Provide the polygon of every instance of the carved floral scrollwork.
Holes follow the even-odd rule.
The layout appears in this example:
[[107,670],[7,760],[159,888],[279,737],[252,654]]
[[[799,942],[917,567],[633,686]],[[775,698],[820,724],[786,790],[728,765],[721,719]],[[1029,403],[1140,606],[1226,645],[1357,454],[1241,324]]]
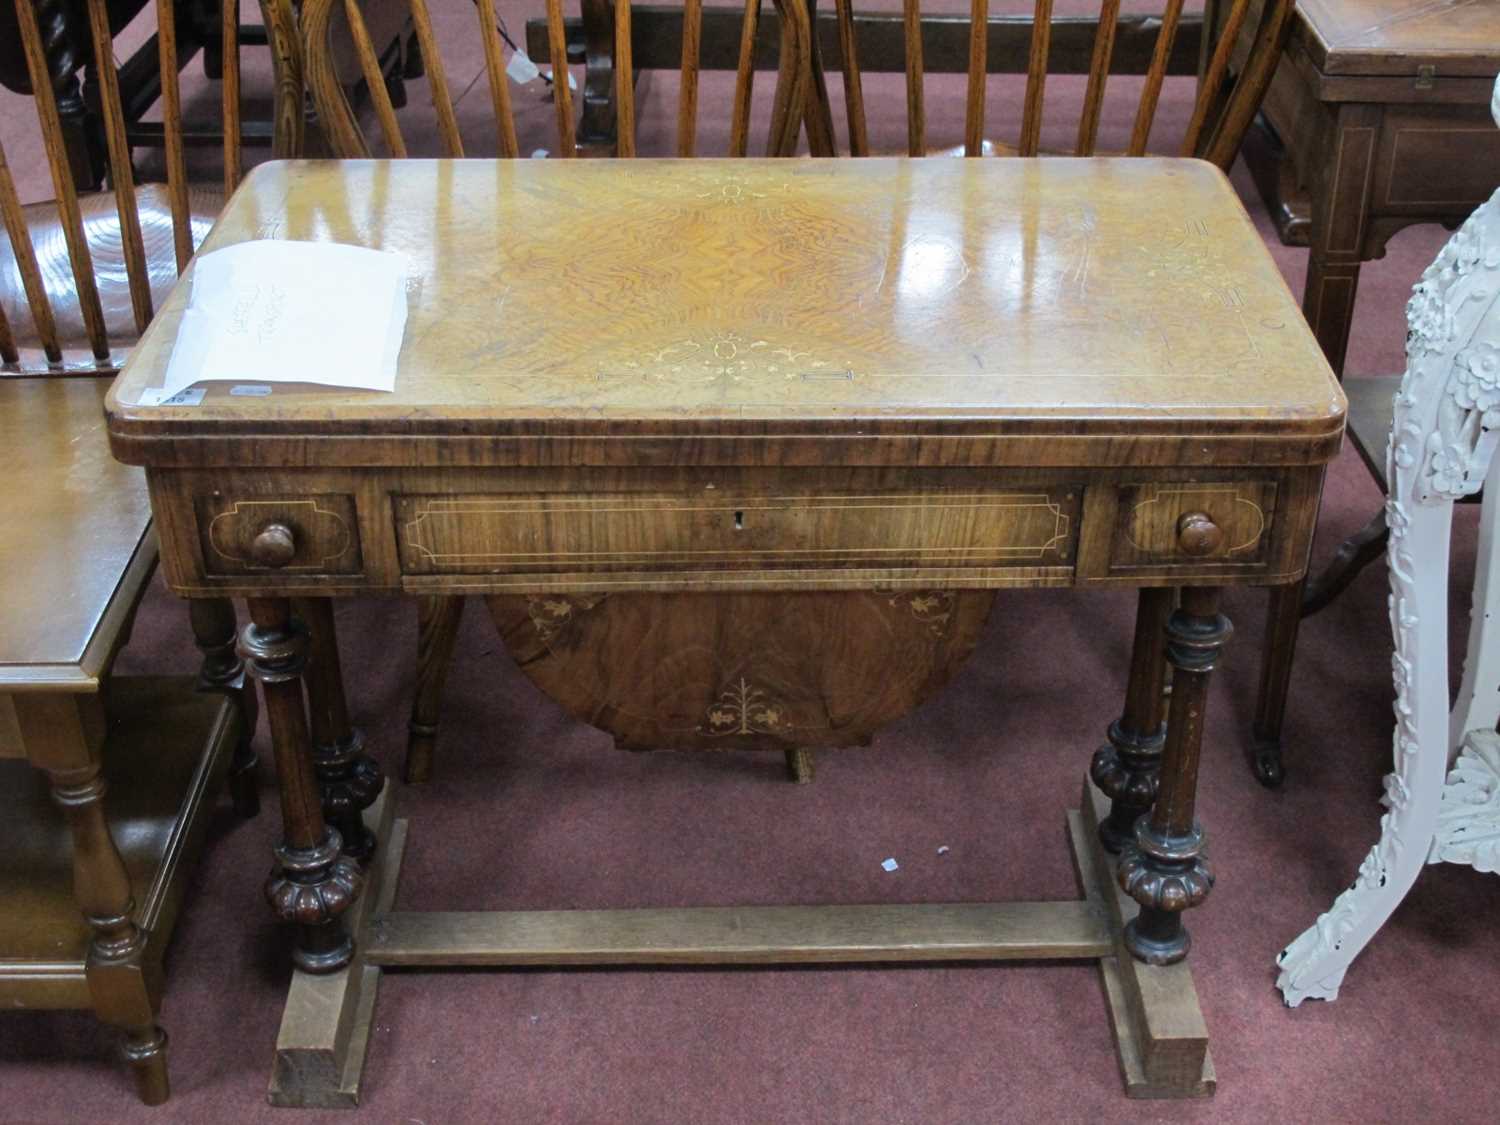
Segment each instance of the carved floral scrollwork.
[[1437,831],[1430,860],[1463,863],[1483,872],[1500,873],[1500,735],[1486,731],[1470,732],[1443,791]]
[[[1388,601],[1393,640],[1392,675],[1396,694],[1392,773],[1386,777],[1379,839],[1362,860],[1355,880],[1321,917],[1278,955],[1278,986],[1291,1007],[1308,997],[1335,999],[1348,965],[1398,903],[1425,861],[1449,858],[1500,867],[1500,750],[1489,756],[1469,743],[1445,791],[1442,782],[1449,746],[1432,744],[1435,731],[1447,732],[1447,698],[1427,698],[1418,691],[1418,661],[1444,660],[1440,634],[1422,619],[1446,613],[1446,540],[1451,526],[1451,501],[1480,490],[1488,473],[1500,432],[1500,355],[1489,329],[1500,291],[1500,191],[1458,230],[1416,285],[1408,305],[1407,368],[1397,393],[1388,452],[1387,553],[1391,590]],[[1488,835],[1470,829],[1483,821],[1493,826]],[[1485,840],[1486,855],[1467,844]]]

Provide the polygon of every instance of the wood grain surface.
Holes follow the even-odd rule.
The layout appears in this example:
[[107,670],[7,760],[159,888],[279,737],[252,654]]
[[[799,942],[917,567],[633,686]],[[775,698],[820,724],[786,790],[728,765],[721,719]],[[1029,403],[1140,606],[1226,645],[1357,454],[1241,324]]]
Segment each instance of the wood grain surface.
[[[239,463],[304,463],[307,436],[317,435],[325,463],[380,463],[377,437],[483,439],[442,455],[448,463],[515,463],[520,454],[492,437],[580,439],[565,455],[571,463],[714,462],[714,454],[671,442],[749,435],[759,458],[783,456],[768,435],[815,437],[800,457],[838,460],[877,453],[888,434],[967,438],[966,450],[910,442],[889,460],[902,463],[1043,463],[1177,463],[1191,451],[1152,449],[1151,435],[1192,435],[1203,459],[1251,464],[1273,456],[1246,447],[1245,437],[1281,444],[1278,463],[1325,462],[1337,445],[1345,402],[1274,265],[1228,183],[1212,166],[1185,160],[635,162],[629,166],[526,161],[276,163],[256,168],[221,219],[206,249],[254,238],[324,239],[381,247],[407,255],[409,316],[394,394],[280,386],[271,397],[234,397],[219,383],[194,410],[129,405],[161,380],[188,291],[183,285],[165,303],[108,400],[116,453],[132,462],[166,464],[209,452],[149,437],[263,435],[233,451]],[[555,314],[584,297],[611,312],[582,331]],[[1093,453],[1014,441],[1030,434],[1094,440]]]
[[992,591],[875,591],[790,594],[669,594],[492,596],[486,602],[510,653],[538,687],[580,719],[610,732],[625,749],[779,749],[867,744],[878,728],[906,713],[944,684],[974,647],[994,597]]

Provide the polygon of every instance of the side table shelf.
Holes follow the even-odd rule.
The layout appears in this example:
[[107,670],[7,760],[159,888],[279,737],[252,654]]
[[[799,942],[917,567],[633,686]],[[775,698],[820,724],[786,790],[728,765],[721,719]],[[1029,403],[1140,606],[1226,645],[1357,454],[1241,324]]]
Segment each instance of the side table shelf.
[[[108,682],[109,727],[102,753],[107,792],[103,800],[110,831],[123,859],[135,898],[134,922],[148,934],[144,966],[151,995],[159,998],[163,956],[186,890],[188,870],[205,833],[215,795],[220,792],[240,730],[240,713],[222,693],[194,691],[195,681],[187,677],[119,677]],[[51,799],[46,775],[23,760],[0,760],[0,972],[0,1008],[89,1009],[94,1007],[86,971],[92,932],[73,896],[72,845],[66,821]]]

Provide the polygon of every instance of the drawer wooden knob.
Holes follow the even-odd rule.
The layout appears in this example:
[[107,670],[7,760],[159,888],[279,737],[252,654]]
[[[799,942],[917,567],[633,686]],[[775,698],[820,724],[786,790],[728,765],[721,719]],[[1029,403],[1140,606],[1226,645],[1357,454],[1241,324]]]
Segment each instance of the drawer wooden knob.
[[255,564],[269,568],[280,568],[286,566],[295,557],[297,548],[293,530],[284,523],[274,522],[265,526],[255,537],[250,546],[250,555]]
[[1224,532],[1207,513],[1196,511],[1183,514],[1178,521],[1178,544],[1183,553],[1192,556],[1204,556],[1212,554],[1219,550],[1224,540]]

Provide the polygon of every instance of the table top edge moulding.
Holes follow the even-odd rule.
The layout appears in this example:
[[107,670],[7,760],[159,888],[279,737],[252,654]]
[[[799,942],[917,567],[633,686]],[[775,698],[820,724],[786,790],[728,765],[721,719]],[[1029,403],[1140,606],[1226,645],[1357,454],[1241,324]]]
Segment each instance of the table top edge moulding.
[[[1198,458],[1201,464],[1321,464],[1336,454],[1343,425],[1344,397],[1228,183],[1213,166],[1193,160],[871,161],[650,161],[565,167],[550,161],[278,162],[256,168],[229,203],[204,250],[251,238],[328,239],[396,250],[410,259],[408,326],[393,394],[278,385],[270,397],[242,398],[214,383],[196,408],[135,406],[143,389],[159,385],[191,283],[181,283],[158,314],[106,401],[112,444],[120,459],[141,465],[304,464],[316,439],[319,465],[391,463],[385,440],[409,442],[409,464],[777,464],[820,463],[933,465],[1152,464]],[[563,297],[579,294],[609,312],[582,334],[555,316]]]

